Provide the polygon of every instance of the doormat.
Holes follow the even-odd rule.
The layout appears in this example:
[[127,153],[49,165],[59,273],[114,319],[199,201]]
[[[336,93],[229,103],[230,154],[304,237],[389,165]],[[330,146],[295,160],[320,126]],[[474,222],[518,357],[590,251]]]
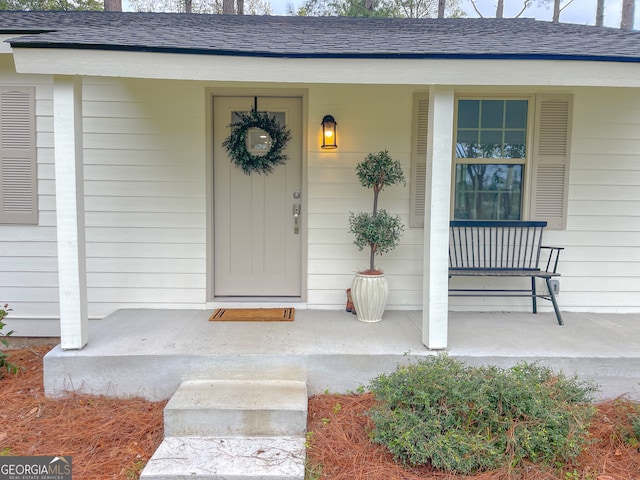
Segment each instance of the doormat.
[[240,308],[219,308],[210,316],[209,321],[235,321],[259,322],[294,321],[295,308],[250,308],[246,309]]

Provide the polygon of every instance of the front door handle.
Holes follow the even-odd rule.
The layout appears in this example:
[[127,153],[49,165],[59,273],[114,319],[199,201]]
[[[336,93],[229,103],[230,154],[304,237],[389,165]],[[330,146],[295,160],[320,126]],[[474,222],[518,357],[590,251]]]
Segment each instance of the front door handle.
[[299,223],[300,213],[301,211],[300,204],[294,204],[293,206],[294,226],[294,234],[297,235],[299,234]]

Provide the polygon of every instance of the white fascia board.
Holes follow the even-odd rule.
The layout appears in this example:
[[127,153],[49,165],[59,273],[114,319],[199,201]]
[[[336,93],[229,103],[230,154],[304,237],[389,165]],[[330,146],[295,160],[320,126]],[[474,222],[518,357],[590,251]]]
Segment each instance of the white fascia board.
[[0,53],[4,54],[5,53],[12,53],[12,49],[11,46],[6,40],[10,38],[14,38],[17,36],[15,35],[11,35],[3,34],[5,35],[0,35]]
[[17,73],[26,73],[188,80],[237,82],[314,83],[424,85],[488,86],[493,85],[522,86],[553,86],[640,87],[640,63],[592,62],[581,61],[533,60],[383,59],[270,58],[115,51],[60,49],[14,48],[14,57]]

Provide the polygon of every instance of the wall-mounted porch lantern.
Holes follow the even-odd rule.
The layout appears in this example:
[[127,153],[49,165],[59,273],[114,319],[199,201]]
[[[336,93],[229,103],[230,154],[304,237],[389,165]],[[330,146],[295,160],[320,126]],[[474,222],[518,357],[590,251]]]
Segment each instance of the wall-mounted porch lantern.
[[337,148],[337,141],[336,128],[337,124],[333,116],[329,115],[325,115],[323,118],[321,125],[322,125],[322,131],[323,137],[321,149],[333,149]]

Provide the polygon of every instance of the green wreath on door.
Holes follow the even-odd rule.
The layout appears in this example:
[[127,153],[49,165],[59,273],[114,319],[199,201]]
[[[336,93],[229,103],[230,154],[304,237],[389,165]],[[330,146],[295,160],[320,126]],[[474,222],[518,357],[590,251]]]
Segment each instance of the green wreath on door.
[[[275,166],[285,163],[289,157],[283,153],[292,133],[279,123],[274,116],[269,116],[267,112],[259,112],[254,108],[247,114],[239,112],[240,120],[229,125],[231,129],[231,134],[222,144],[230,155],[232,163],[243,170],[245,174],[249,175],[253,172],[266,175],[272,172]],[[248,134],[251,129],[260,129],[267,133],[271,141],[269,150],[262,154],[256,154],[249,152],[247,144]]]

